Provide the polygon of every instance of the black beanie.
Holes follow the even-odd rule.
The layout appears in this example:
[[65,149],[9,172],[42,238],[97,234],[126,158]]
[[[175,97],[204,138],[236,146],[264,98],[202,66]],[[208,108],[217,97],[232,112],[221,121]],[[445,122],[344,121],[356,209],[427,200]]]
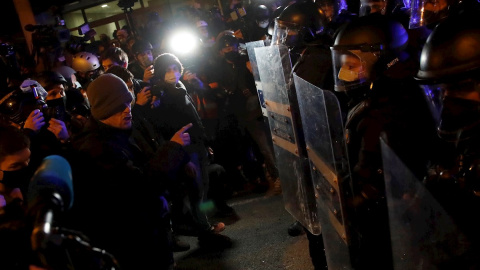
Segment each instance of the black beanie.
[[177,66],[179,70],[180,74],[183,74],[183,66],[179,59],[174,54],[168,53],[163,53],[156,57],[154,61],[154,66],[155,74],[154,72],[155,80],[163,80],[168,67],[173,64],[177,65]]
[[132,103],[133,97],[125,82],[117,76],[112,74],[103,74],[90,83],[87,89],[87,96],[91,106],[91,115],[97,120],[104,120],[119,112],[122,112],[126,108],[125,104]]

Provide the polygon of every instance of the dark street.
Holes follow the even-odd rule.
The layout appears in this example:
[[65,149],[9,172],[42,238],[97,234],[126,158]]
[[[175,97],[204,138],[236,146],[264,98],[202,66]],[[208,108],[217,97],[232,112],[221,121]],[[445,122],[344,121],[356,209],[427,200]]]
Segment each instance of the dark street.
[[[229,236],[234,242],[233,247],[222,251],[211,251],[199,249],[196,237],[180,236],[182,240],[190,242],[191,247],[189,251],[175,253],[176,270],[195,270],[199,269],[218,270],[269,270],[278,269],[309,270],[313,269],[308,252],[308,241],[305,234],[297,237],[288,236],[287,229],[294,220],[290,214],[284,209],[282,195],[266,198],[261,194],[252,194],[232,199],[229,203],[237,212],[240,217],[239,221],[227,226],[223,234]],[[212,218],[211,221],[222,221]]]

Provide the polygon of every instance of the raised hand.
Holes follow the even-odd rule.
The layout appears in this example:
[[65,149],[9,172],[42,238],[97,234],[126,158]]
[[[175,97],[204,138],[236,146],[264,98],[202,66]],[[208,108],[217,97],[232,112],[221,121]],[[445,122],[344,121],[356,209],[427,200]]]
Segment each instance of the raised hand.
[[190,143],[190,135],[187,133],[186,132],[189,128],[193,126],[193,125],[194,124],[190,123],[188,124],[177,131],[171,139],[170,141],[172,141],[178,143],[183,146],[188,146]]

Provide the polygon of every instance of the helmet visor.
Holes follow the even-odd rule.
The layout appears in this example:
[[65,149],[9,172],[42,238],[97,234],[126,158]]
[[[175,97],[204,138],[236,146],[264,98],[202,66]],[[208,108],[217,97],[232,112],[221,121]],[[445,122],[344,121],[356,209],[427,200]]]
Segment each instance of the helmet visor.
[[378,59],[374,52],[365,52],[358,49],[342,49],[341,46],[336,46],[331,48],[334,71],[335,90],[340,92],[352,90],[370,83],[369,75],[370,71],[374,64]]
[[434,119],[437,125],[439,125],[441,112],[443,108],[443,99],[445,90],[447,86],[444,84],[435,84],[433,85],[421,85],[425,97],[429,108]]
[[412,0],[411,5],[410,15],[409,28],[412,29],[424,26],[432,25],[439,22],[448,16],[448,12],[450,5],[447,0]]
[[385,15],[387,6],[387,0],[361,0],[360,3],[359,16],[365,16],[372,13],[381,13],[379,14]]
[[277,18],[275,20],[275,25],[272,37],[271,45],[279,45],[281,44],[289,47],[296,46],[301,39],[301,34],[304,27],[295,24],[282,21]]
[[471,131],[478,128],[480,124],[480,88],[479,81],[468,79],[466,80],[449,83],[445,83],[428,85],[421,85],[429,107],[436,122],[440,137],[450,141],[455,141],[459,139],[463,139],[470,136]]

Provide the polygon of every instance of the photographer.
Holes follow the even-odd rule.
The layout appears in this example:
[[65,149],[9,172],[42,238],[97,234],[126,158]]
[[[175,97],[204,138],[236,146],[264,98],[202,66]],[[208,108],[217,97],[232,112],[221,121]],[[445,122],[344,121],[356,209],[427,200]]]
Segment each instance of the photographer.
[[58,73],[50,71],[46,71],[36,75],[35,80],[25,80],[22,84],[20,89],[13,92],[1,103],[1,113],[7,117],[10,122],[23,129],[24,133],[28,135],[31,141],[32,161],[33,165],[38,165],[45,156],[52,154],[61,154],[68,150],[68,143],[70,138],[81,130],[89,113],[89,109],[82,95],[77,92],[69,92],[66,88],[67,83],[63,76]]
[[145,82],[149,82],[154,75],[153,62],[154,57],[152,53],[153,49],[152,45],[148,41],[140,40],[136,40],[132,47],[131,54],[136,58],[128,64],[128,70],[133,73],[135,79],[141,79]]

